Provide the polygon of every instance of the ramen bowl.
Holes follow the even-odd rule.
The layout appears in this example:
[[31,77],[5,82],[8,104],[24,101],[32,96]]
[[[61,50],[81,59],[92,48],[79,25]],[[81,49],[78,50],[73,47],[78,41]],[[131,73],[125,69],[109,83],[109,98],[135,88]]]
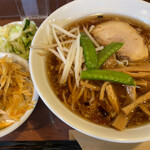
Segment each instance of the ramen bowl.
[[[42,56],[37,53],[42,51],[35,48],[33,49],[31,48],[29,60],[30,70],[33,81],[35,85],[40,96],[49,109],[58,117],[67,124],[79,131],[87,135],[100,139],[115,142],[130,143],[141,142],[145,141],[150,140],[150,124],[143,125],[143,126],[126,129],[123,131],[118,131],[112,128],[107,127],[95,124],[88,121],[80,117],[72,112],[66,107],[62,103],[55,94],[47,76],[46,59]],[[42,45],[42,43],[46,43],[51,42],[52,39],[51,34],[46,34],[50,32],[49,31],[48,24],[53,23],[59,24],[60,26],[64,26],[78,19],[89,16],[97,14],[103,15],[104,14],[110,14],[121,15],[133,18],[141,21],[147,24],[150,24],[150,4],[146,2],[139,0],[113,0],[115,1],[109,0],[78,0],[67,4],[58,9],[53,13],[42,23],[35,36],[33,40],[32,45],[34,47]]]
[[[20,121],[16,121],[12,124],[0,130],[0,137],[4,136],[10,133],[20,127],[28,118],[31,114],[35,107],[38,100],[38,96],[39,97],[37,92],[35,88],[34,87],[33,95],[31,100],[33,103],[33,107],[31,109],[27,110],[26,111],[19,120]],[[26,60],[23,58],[17,55],[9,53],[5,53],[1,52],[0,54],[0,58],[2,58],[6,56],[9,58],[11,58],[13,62],[17,63],[18,64],[19,64],[24,67],[26,71],[29,71],[29,65],[27,61],[28,60]]]

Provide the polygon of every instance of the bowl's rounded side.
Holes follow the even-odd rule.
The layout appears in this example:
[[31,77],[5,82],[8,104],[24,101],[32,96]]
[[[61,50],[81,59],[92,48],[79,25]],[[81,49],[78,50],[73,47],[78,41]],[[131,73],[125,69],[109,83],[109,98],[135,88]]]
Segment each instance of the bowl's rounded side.
[[[35,88],[34,86],[34,89],[33,94],[32,101],[34,101],[34,107],[26,112],[20,119],[20,120],[5,128],[1,130],[0,131],[0,137],[4,136],[10,133],[22,125],[29,117],[33,111],[38,101],[38,97],[39,97],[37,92]],[[5,53],[1,52],[0,54],[0,58],[1,58],[7,55],[8,57],[12,58],[15,62],[20,64],[25,67],[26,70],[29,70],[29,65],[27,61],[23,58],[14,54],[9,53]]]
[[[63,121],[72,127],[80,131],[81,132],[96,138],[114,142],[122,142],[127,143],[140,142],[150,140],[150,124],[135,128],[125,130],[121,132],[114,129],[101,126],[97,125],[85,120],[78,116],[73,113],[64,106],[57,97],[53,91],[51,86],[49,83],[46,71],[45,58],[37,54],[37,51],[42,51],[38,50],[31,49],[29,59],[30,70],[33,81],[35,85],[40,96],[50,110],[55,114]],[[79,18],[90,16],[94,14],[115,14],[127,16],[140,20],[150,25],[150,4],[140,0],[113,0],[115,1],[109,0],[78,0],[67,4],[57,10],[48,17],[42,24],[38,30],[33,40],[32,45],[37,46],[41,44],[50,41],[46,38],[51,38],[50,34],[46,34],[49,32],[48,26],[52,21],[62,26]]]

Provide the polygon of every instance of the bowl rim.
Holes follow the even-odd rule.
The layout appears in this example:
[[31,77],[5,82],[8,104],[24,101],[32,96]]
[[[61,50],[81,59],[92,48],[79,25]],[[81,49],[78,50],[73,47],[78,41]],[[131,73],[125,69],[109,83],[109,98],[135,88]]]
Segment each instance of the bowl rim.
[[[2,137],[12,132],[21,126],[29,117],[35,108],[37,104],[39,96],[36,90],[35,85],[34,87],[32,101],[36,102],[34,103],[34,107],[31,109],[26,111],[24,115],[20,118],[20,120],[15,122],[11,125],[5,128],[0,130],[0,137]],[[13,59],[13,61],[17,61],[17,63],[21,63],[21,65],[22,65],[28,70],[29,70],[29,66],[28,61],[21,57],[15,54],[11,53],[0,52],[0,58],[1,58],[7,55],[9,57]]]
[[[149,137],[142,138],[144,137],[142,137],[133,139],[129,139],[125,138],[123,139],[118,137],[118,139],[112,136],[111,137],[107,137],[103,135],[101,135],[97,136],[97,134],[90,131],[87,131],[86,127],[83,125],[86,125],[91,126],[91,125],[97,129],[97,125],[98,127],[99,125],[94,124],[85,120],[80,117],[78,117],[66,108],[64,108],[63,104],[60,104],[64,110],[65,111],[71,114],[68,115],[71,115],[76,121],[80,121],[83,123],[82,126],[79,127],[74,121],[71,121],[67,118],[63,116],[58,108],[55,107],[54,104],[50,103],[46,97],[43,93],[42,89],[41,89],[36,77],[35,76],[36,73],[33,71],[35,71],[33,67],[34,65],[33,59],[35,52],[34,54],[34,49],[33,52],[31,47],[29,58],[29,63],[31,75],[32,79],[41,98],[46,105],[57,117],[70,126],[75,129],[87,135],[91,136],[95,138],[104,140],[112,142],[125,143],[135,143],[142,142],[150,140],[150,134]],[[51,21],[54,21],[56,16],[61,12],[64,11],[75,4],[82,2],[88,2],[86,1],[88,0],[75,0],[77,1],[73,1],[67,4],[66,4],[55,11],[47,17],[40,27],[36,33],[34,38],[32,42],[32,46],[33,45],[35,44],[40,33],[46,25],[48,23]],[[146,6],[148,4],[150,8],[150,4],[147,2],[140,0],[132,0],[133,3],[136,3],[141,4]],[[101,130],[103,130],[107,132],[111,132],[112,131],[108,128],[103,126],[101,126]],[[59,99],[54,94],[54,93],[51,93],[51,98]],[[132,130],[135,132],[134,130],[138,128],[133,128],[135,129],[126,129],[131,131]],[[126,1],[130,2],[130,0],[123,0],[124,2]],[[144,127],[140,127],[141,131],[145,126],[142,126]],[[110,0],[105,0],[110,2],[112,1]],[[121,131],[123,134],[124,132],[125,131]],[[146,22],[147,20],[143,22],[147,23]],[[118,1],[120,0],[116,0],[114,1]],[[57,105],[59,103],[58,101]],[[88,1],[89,3],[90,0]],[[134,16],[133,18],[135,18]]]

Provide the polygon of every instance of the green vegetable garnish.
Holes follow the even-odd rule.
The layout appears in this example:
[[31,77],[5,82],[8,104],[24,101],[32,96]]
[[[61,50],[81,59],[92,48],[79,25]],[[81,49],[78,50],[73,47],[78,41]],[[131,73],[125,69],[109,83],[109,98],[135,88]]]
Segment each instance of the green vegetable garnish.
[[95,48],[92,42],[85,33],[82,32],[81,34],[80,41],[81,45],[83,48],[84,55],[85,61],[85,62],[87,69],[95,69],[97,66],[97,57]]
[[132,77],[127,74],[120,72],[105,70],[100,70],[98,69],[109,57],[123,46],[123,43],[112,43],[104,47],[104,49],[102,50],[97,54],[94,46],[92,42],[85,33],[81,33],[80,41],[83,48],[84,55],[85,61],[86,66],[88,70],[84,71],[81,72],[81,79],[85,79],[100,80],[111,81],[120,83],[130,85],[136,85]]
[[120,72],[107,70],[103,70],[93,69],[95,70],[90,70],[82,71],[81,74],[81,79],[87,79],[98,80],[111,81],[120,83],[124,84],[131,85],[135,86],[136,85],[132,77],[127,74]]
[[25,25],[24,26],[23,31],[28,28],[30,24],[30,20],[26,19],[25,21]]
[[123,46],[123,43],[112,43],[108,45],[104,47],[105,48],[101,50],[97,55],[97,68],[99,68],[109,57]]
[[20,54],[25,54],[26,52],[25,51],[25,47],[22,40],[19,38],[17,39],[16,40],[11,42],[14,53],[19,55]]
[[30,32],[25,33],[27,34],[22,35],[22,37],[21,38],[23,42],[26,49],[29,49],[29,47],[33,38],[33,35],[30,34]]

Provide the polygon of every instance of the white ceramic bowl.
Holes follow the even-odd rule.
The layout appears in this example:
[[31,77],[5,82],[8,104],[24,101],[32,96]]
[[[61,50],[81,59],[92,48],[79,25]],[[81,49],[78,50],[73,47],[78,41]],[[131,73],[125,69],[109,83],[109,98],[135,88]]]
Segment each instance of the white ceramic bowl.
[[[33,81],[36,87],[39,94],[49,109],[63,121],[75,129],[90,136],[100,139],[115,142],[121,142],[128,143],[141,142],[145,141],[150,140],[150,124],[145,125],[131,129],[127,129],[121,132],[116,130],[112,128],[109,128],[92,123],[85,120],[76,115],[66,108],[60,101],[54,93],[51,87],[49,84],[46,72],[45,57],[40,57],[37,53],[38,50],[31,50],[29,60],[30,70]],[[47,42],[48,23],[56,22],[62,26],[79,18],[86,17],[95,14],[117,14],[131,17],[142,21],[150,25],[150,4],[146,2],[139,0],[78,0],[67,4],[57,10],[48,17],[42,24],[38,30],[33,40],[32,45],[39,45],[43,43]]]
[[[32,101],[36,102],[34,103],[34,107],[26,112],[21,118],[20,120],[5,128],[1,130],[0,131],[0,137],[4,136],[10,133],[22,125],[28,118],[34,109],[37,103],[38,99],[38,97],[39,97],[35,88],[34,89],[32,100]],[[2,53],[1,51],[0,55],[0,59],[1,58],[7,55],[9,57],[13,59],[14,61],[14,62],[18,63],[23,66],[24,66],[26,70],[29,70],[29,65],[27,61],[21,57],[14,54],[8,53]]]

